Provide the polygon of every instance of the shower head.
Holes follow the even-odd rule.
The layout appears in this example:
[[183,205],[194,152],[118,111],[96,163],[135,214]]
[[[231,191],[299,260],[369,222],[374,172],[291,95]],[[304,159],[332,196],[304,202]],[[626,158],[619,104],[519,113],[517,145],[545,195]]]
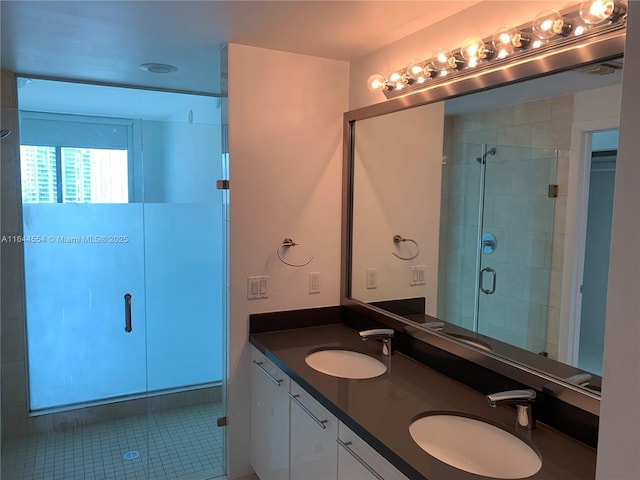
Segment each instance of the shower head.
[[482,157],[477,157],[477,159],[476,159],[479,163],[484,164],[486,163],[486,156],[489,155],[493,156],[494,155],[498,152],[497,151],[495,147],[492,147],[483,154]]

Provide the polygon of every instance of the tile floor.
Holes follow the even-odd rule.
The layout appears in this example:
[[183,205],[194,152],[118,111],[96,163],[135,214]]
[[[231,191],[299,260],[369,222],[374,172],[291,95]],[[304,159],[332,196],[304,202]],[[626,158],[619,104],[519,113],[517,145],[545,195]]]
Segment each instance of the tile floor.
[[[216,419],[223,414],[221,403],[214,403],[170,410],[137,417],[132,417],[79,427],[72,430],[33,435],[3,442],[1,480],[210,480],[224,475],[223,455],[223,429],[216,427]],[[137,458],[125,459],[125,454],[133,451],[140,452]]]

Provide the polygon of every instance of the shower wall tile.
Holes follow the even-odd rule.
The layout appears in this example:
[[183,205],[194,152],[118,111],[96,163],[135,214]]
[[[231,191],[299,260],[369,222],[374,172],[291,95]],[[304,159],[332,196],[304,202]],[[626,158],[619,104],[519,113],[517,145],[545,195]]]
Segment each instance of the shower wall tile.
[[569,157],[571,152],[565,151],[560,151],[558,155],[557,165],[557,169],[556,182],[559,186],[558,191],[558,196],[567,196],[568,192],[568,187],[569,169],[570,161]]
[[566,235],[563,233],[554,233],[552,237],[552,243],[553,241],[551,252],[552,250],[551,259],[551,269],[555,271],[562,272],[564,259],[565,239]]
[[546,122],[539,122],[532,124],[532,130],[531,147],[565,150],[570,150],[571,142],[571,135],[572,123],[566,119],[559,119]]
[[548,192],[548,186],[550,182],[549,169],[549,161],[545,159],[537,160],[530,160],[513,162],[512,175],[512,190],[514,194],[535,195],[539,195],[546,196]]
[[567,206],[567,196],[560,196],[555,199],[555,203],[553,223],[553,231],[555,232],[562,233],[566,232]]
[[574,109],[574,95],[570,94],[571,95],[567,95],[559,97],[554,97],[552,103],[552,120],[563,119],[567,120],[572,121],[573,117]]
[[[0,336],[1,340],[1,347],[4,363],[23,361],[25,360],[25,333],[20,317],[5,316],[3,311]],[[21,302],[12,302],[18,304]]]
[[25,435],[27,432],[27,418],[25,410],[25,404],[22,402],[9,402],[5,401],[3,391],[2,415],[5,431],[5,439],[8,439]]
[[549,295],[549,300],[548,305],[553,308],[560,309],[561,307],[562,276],[562,272],[554,271],[553,270],[550,272]]
[[488,111],[482,112],[482,119],[483,123],[482,128],[494,128],[498,129],[515,125],[515,106],[507,106],[505,107],[496,108]]
[[495,144],[497,140],[497,129],[493,128],[469,132],[462,133],[462,140],[464,143],[479,144]]
[[536,101],[515,105],[515,124],[519,125],[522,124],[529,124],[537,122],[549,122],[552,118],[552,102],[548,99]]
[[542,232],[519,230],[510,231],[509,240],[509,251],[508,260],[512,263],[525,266],[542,268],[548,265],[547,261],[547,250],[551,248],[547,244],[547,235]]
[[525,146],[531,144],[531,140],[532,130],[531,125],[527,124],[522,125],[506,126],[497,130],[496,135],[496,143],[499,145],[520,145]]
[[2,365],[2,378],[1,382],[2,390],[2,402],[26,404],[25,361],[16,361],[14,362],[4,362]]
[[485,191],[491,195],[510,194],[513,192],[512,185],[512,177],[515,166],[513,161],[499,157],[497,161],[492,158],[488,156],[485,181]]

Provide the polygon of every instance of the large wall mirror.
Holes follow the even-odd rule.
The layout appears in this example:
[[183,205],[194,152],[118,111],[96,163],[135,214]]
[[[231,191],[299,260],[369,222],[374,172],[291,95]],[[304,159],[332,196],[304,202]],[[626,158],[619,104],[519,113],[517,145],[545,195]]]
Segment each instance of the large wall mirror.
[[349,302],[387,312],[422,332],[435,333],[490,357],[503,358],[575,386],[589,396],[597,397],[601,382],[611,220],[623,62],[621,43],[616,51],[587,64],[577,59],[561,71],[449,98],[441,101],[400,99],[392,109],[388,101],[382,114],[376,114],[376,106],[346,114],[349,166],[347,177],[348,215],[346,294]]

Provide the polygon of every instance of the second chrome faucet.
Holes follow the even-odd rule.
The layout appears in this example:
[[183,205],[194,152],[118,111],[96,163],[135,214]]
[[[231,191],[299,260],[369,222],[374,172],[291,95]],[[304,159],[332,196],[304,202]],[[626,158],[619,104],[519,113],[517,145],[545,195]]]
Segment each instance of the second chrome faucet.
[[535,428],[535,419],[533,415],[533,404],[536,398],[536,391],[529,389],[524,389],[520,390],[512,390],[499,392],[487,395],[486,397],[491,407],[497,407],[501,405],[516,405],[516,428],[527,430],[531,430]]
[[394,329],[387,329],[381,328],[379,329],[373,329],[361,331],[359,332],[361,337],[365,341],[369,339],[377,339],[382,341],[382,351],[383,355],[387,356],[391,355],[392,351],[391,344],[391,339],[394,335]]

